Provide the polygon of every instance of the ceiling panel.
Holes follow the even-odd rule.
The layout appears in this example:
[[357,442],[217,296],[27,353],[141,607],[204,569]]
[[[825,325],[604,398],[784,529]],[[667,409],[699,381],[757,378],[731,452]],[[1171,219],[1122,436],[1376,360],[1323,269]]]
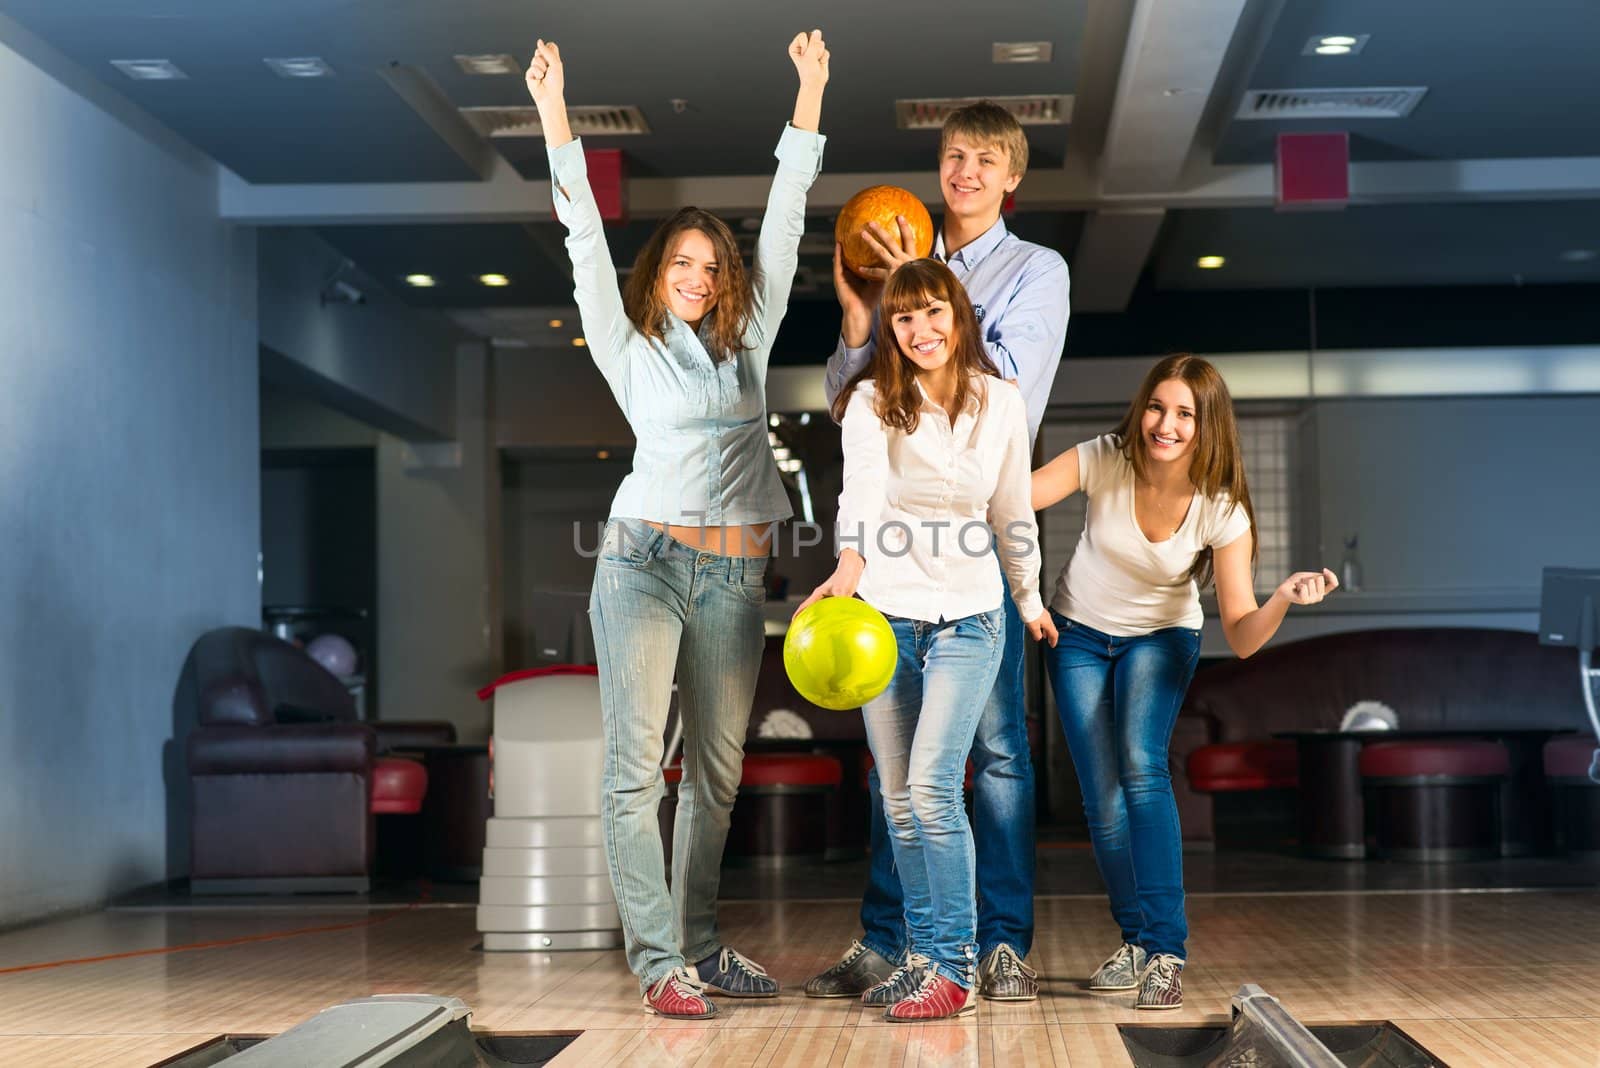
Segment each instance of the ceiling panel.
[[[1429,93],[1411,115],[1403,119],[1235,121],[1228,125],[1215,153],[1219,164],[1264,163],[1272,161],[1276,133],[1288,131],[1350,130],[1354,161],[1423,158],[1449,159],[1600,156],[1600,83],[1594,49],[1600,44],[1600,2],[1586,0],[1408,0],[1293,0],[1285,4],[1261,57],[1246,83],[1253,89],[1425,86]],[[1334,34],[1371,35],[1360,54],[1328,57],[1302,54],[1310,37]]]
[[[390,62],[425,70],[455,106],[528,104],[521,77],[469,77],[451,59],[456,53],[509,52],[525,64],[537,35],[560,41],[568,63],[569,99],[574,104],[635,104],[645,112],[653,134],[605,141],[628,152],[633,175],[751,174],[769,171],[778,134],[791,112],[796,80],[784,47],[796,31],[821,25],[834,58],[824,117],[830,171],[865,171],[928,167],[936,150],[935,134],[895,131],[891,101],[898,97],[1073,92],[1087,0],[995,0],[980,6],[943,0],[907,5],[824,0],[807,5],[803,20],[788,5],[748,4],[690,7],[633,0],[592,0],[564,5],[507,0],[424,2],[285,0],[254,4],[162,0],[0,0],[5,12],[219,161],[253,182],[349,182],[471,179],[473,175],[377,74]],[[112,58],[168,58],[190,75],[186,81],[134,83],[108,65]],[[323,56],[338,73],[330,80],[284,81],[266,70],[263,56]],[[1055,47],[1049,64],[994,65],[989,54],[993,41],[1045,40]],[[543,178],[542,141],[524,138],[496,143],[519,168]],[[1063,127],[1032,135],[1043,164],[1059,163],[1066,142]],[[673,97],[689,101],[682,114],[673,110]]]

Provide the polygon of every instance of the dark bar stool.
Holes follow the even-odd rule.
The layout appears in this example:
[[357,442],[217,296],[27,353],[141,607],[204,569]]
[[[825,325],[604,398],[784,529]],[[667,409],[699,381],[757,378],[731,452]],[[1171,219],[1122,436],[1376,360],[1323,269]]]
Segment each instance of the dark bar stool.
[[1499,855],[1499,787],[1509,774],[1510,762],[1506,748],[1497,742],[1474,740],[1417,740],[1366,744],[1359,757],[1363,784],[1371,797],[1380,858],[1415,861],[1454,861],[1491,858]]
[[1589,778],[1588,772],[1597,746],[1595,738],[1585,734],[1559,736],[1546,743],[1543,752],[1544,771],[1554,795],[1556,841],[1566,853],[1583,857],[1600,857],[1600,785]]
[[1191,789],[1212,795],[1215,835],[1218,846],[1278,845],[1295,837],[1296,810],[1295,803],[1299,779],[1298,746],[1292,741],[1264,740],[1206,744],[1190,753],[1186,766]]
[[[808,753],[746,753],[738,798],[733,808],[725,853],[725,859],[769,863],[798,859],[821,859],[826,854],[828,830],[827,808],[843,777],[840,760],[830,755]],[[666,854],[670,857],[677,793],[683,775],[680,764],[663,769],[667,790],[660,817]]]

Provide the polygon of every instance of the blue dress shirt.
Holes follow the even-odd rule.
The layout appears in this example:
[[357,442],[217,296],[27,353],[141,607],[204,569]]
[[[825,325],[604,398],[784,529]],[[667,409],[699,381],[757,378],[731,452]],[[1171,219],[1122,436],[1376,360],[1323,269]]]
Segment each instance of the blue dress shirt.
[[548,151],[557,218],[569,229],[566,244],[573,265],[575,297],[590,352],[634,432],[637,441],[633,465],[613,500],[610,515],[687,526],[748,525],[785,519],[793,514],[769,445],[765,396],[768,361],[787,303],[797,265],[799,241],[804,231],[805,197],[820,168],[824,136],[792,127],[785,128],[776,150],[777,168],[756,246],[751,275],[752,315],[743,351],[719,363],[713,360],[699,335],[669,310],[661,340],[642,335],[628,318],[590,185],[580,139]]
[[[1063,352],[1069,315],[1069,278],[1067,265],[1059,252],[1011,235],[1000,218],[989,230],[946,259],[942,227],[932,254],[947,263],[972,301],[982,329],[984,347],[1004,378],[1015,380],[1026,402],[1030,445],[1036,437]],[[847,348],[842,339],[827,364],[826,393],[830,404],[849,379],[871,360],[875,342],[869,337],[866,346]]]

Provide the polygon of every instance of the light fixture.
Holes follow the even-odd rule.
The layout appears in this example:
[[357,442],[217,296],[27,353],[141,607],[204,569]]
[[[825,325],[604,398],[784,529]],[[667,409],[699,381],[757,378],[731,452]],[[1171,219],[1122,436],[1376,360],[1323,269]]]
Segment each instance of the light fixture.
[[810,412],[802,412],[799,417],[799,423],[803,426],[809,426],[811,419]]
[[1308,39],[1302,51],[1303,55],[1338,56],[1358,54],[1362,52],[1371,35],[1317,35]]
[[574,337],[571,341],[571,345],[574,347],[583,348],[587,347],[587,343],[586,338],[580,337]]
[[776,433],[769,430],[768,437],[769,445],[775,448],[781,445],[782,441]]
[[596,451],[596,458],[600,460],[608,460],[611,455],[610,451],[605,449],[601,449]]
[[1218,255],[1206,255],[1198,258],[1196,262],[1196,266],[1202,269],[1211,270],[1218,269],[1224,266],[1226,262],[1225,257]]
[[563,327],[564,323],[563,319],[555,318],[548,321],[549,328],[554,329],[559,329]]
[[489,287],[504,287],[510,285],[510,280],[506,275],[495,273],[487,273],[478,275],[479,284]]
[[514,75],[522,72],[522,66],[516,58],[509,54],[456,54],[453,58],[463,72],[469,75],[482,76]]
[[431,275],[423,273],[415,273],[406,275],[404,279],[407,284],[414,287],[423,288],[435,287],[436,283],[435,278]]
[[331,67],[320,57],[309,56],[305,57],[290,57],[266,58],[262,61],[279,77],[297,79],[331,77],[334,73]]
[[132,80],[178,80],[187,79],[187,75],[171,61],[166,59],[121,59],[110,61],[112,65]]
[[789,460],[791,456],[790,450],[784,447],[775,447],[772,451],[775,459],[780,462]]
[[1592,261],[1600,257],[1600,252],[1594,249],[1580,248],[1563,251],[1560,255],[1560,259],[1564,262],[1571,263],[1583,263]]
[[769,426],[775,428],[780,425],[780,416],[773,414],[769,416]]
[[1048,41],[1035,41],[1033,42],[997,42],[992,45],[992,62],[999,64],[1049,63],[1053,57],[1053,43]]

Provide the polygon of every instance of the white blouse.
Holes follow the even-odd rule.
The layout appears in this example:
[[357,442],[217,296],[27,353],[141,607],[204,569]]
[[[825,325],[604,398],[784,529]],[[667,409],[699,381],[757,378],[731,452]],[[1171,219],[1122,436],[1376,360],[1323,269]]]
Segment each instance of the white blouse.
[[1017,386],[987,375],[976,376],[965,407],[952,423],[947,413],[924,396],[916,430],[909,434],[886,426],[875,413],[875,382],[864,379],[850,397],[842,423],[844,478],[837,524],[838,549],[855,548],[866,560],[858,594],[884,614],[938,623],[998,609],[1004,596],[999,567],[994,563],[996,546],[1021,617],[1028,622],[1044,613],[1039,591],[1040,554],[1037,528],[1032,507],[1027,408]]

